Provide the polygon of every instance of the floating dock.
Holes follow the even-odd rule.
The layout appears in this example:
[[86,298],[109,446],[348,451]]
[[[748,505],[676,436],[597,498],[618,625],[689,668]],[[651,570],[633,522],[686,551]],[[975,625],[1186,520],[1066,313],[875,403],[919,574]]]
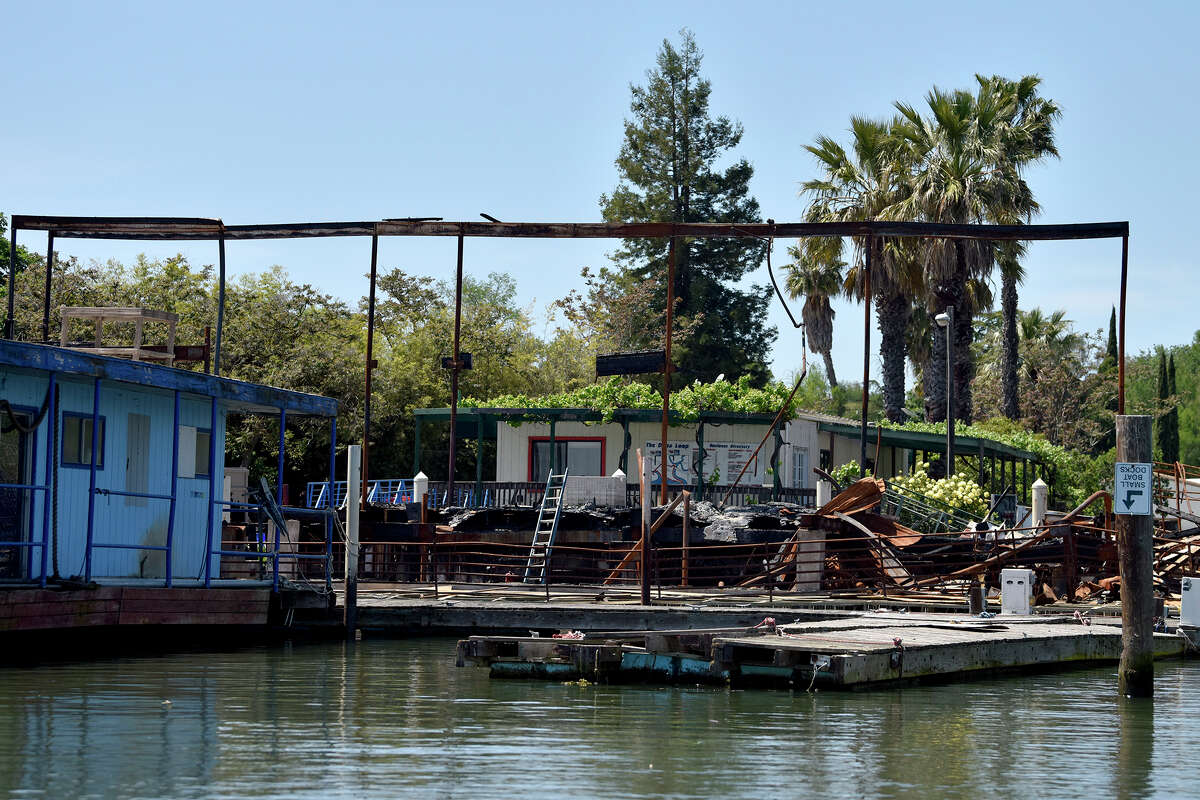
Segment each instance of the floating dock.
[[[1072,617],[1002,616],[986,619],[962,615],[879,612],[839,619],[779,625],[768,619],[755,628],[590,633],[577,638],[473,636],[458,643],[457,664],[489,666],[492,677],[616,683],[707,684],[761,687],[847,689],[914,682],[966,679],[999,671],[1041,669],[1118,661],[1122,645],[1120,627],[1104,623],[1086,624]],[[1155,657],[1180,656],[1194,646],[1178,634],[1155,634]]]

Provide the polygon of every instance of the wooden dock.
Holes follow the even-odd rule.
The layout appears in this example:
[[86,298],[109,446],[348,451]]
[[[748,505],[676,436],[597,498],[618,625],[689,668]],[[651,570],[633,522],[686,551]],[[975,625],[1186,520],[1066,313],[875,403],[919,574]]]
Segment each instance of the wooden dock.
[[[676,683],[795,688],[854,688],[914,682],[957,680],[1010,670],[1048,669],[1062,666],[1117,662],[1121,649],[1121,633],[1118,625],[1099,623],[1087,625],[1071,617],[1003,616],[986,619],[961,615],[882,612],[861,614],[851,618],[751,628],[593,633],[578,639],[478,636],[459,641],[457,665],[488,665],[493,677],[610,682]],[[1192,645],[1176,634],[1155,634],[1154,642],[1156,657],[1182,656]]]

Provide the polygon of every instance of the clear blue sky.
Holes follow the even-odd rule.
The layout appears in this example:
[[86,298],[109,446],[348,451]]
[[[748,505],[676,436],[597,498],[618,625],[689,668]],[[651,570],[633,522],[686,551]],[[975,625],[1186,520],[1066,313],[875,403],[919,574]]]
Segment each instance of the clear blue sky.
[[[804,213],[797,186],[816,169],[802,146],[821,134],[843,137],[851,114],[888,115],[894,99],[918,103],[931,87],[968,87],[974,73],[1041,74],[1044,89],[1065,111],[1057,136],[1062,159],[1029,175],[1047,223],[1130,220],[1130,350],[1190,341],[1196,328],[1192,203],[1184,201],[1200,183],[1200,162],[1195,157],[1197,52],[1194,37],[1200,12],[1190,3],[878,3],[831,4],[692,2],[647,3],[77,3],[8,3],[3,15],[0,209],[7,213],[215,216],[230,224],[420,216],[473,221],[484,211],[506,221],[597,221],[599,196],[612,188],[631,82],[641,83],[663,39],[693,28],[713,87],[712,110],[743,122],[745,134],[739,153],[756,167],[752,187],[765,216],[791,222]],[[1021,307],[1063,308],[1084,329],[1101,328],[1117,298],[1120,244],[1106,241],[1031,245]],[[507,271],[516,277],[523,301],[540,308],[580,284],[579,267],[602,265],[612,245],[603,242],[467,240],[467,272]],[[365,293],[368,239],[230,243],[231,273],[283,264],[294,278],[353,301]],[[384,239],[380,265],[447,278],[454,271],[453,239]],[[85,258],[166,256],[182,249],[195,263],[214,263],[216,245],[65,241],[58,249]],[[840,303],[835,330],[835,364],[843,378],[861,374],[862,308]],[[771,317],[781,328],[773,365],[781,378],[799,366],[799,342],[776,303]],[[27,233],[21,243],[42,251],[45,237]],[[775,262],[785,262],[787,242],[778,242]]]

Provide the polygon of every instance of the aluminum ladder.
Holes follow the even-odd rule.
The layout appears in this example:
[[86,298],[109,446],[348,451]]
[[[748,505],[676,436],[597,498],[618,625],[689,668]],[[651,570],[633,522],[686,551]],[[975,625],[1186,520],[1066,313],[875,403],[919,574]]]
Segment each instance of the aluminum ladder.
[[557,530],[567,478],[567,469],[561,474],[549,474],[544,492],[523,578],[523,583],[545,583],[547,579],[547,568],[551,550]]

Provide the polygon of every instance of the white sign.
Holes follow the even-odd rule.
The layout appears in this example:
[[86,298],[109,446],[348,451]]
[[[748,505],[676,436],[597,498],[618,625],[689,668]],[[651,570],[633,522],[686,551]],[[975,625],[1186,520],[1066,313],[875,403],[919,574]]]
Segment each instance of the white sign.
[[[744,486],[763,485],[764,475],[763,465],[768,461],[765,455],[754,456],[755,444],[736,442],[706,442],[704,447],[703,474],[705,482],[717,485],[730,485],[741,471],[743,466],[749,463],[740,483]],[[694,485],[699,461],[699,449],[694,442],[668,441],[667,476],[669,485]],[[651,483],[661,484],[661,442],[647,441],[643,453],[650,463]]]
[[1152,481],[1152,463],[1117,462],[1115,466],[1114,491],[1114,512],[1120,515],[1151,515]]

